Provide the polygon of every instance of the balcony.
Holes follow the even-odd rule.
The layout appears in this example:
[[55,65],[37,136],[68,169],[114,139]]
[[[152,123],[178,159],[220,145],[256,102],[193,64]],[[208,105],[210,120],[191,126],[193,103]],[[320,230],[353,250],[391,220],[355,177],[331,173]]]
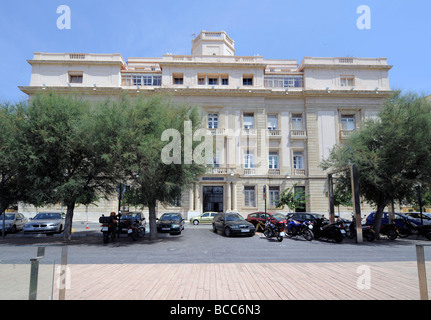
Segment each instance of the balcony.
[[244,168],[244,175],[248,176],[251,175],[255,175],[256,172],[254,168]]
[[275,175],[280,175],[280,169],[268,169],[268,175],[272,176]]
[[281,130],[277,129],[269,129],[268,128],[267,133],[270,138],[272,137],[277,138],[281,137]]
[[293,176],[305,176],[306,174],[306,170],[304,169],[292,169],[294,170],[293,174],[295,175]]
[[226,129],[224,128],[209,128],[208,130],[210,131],[212,135],[221,136],[227,135],[226,134]]
[[253,135],[257,135],[257,130],[255,129],[242,129],[241,131],[241,135],[246,136]]
[[354,130],[340,130],[340,139],[343,140],[347,139],[356,131]]
[[293,139],[307,139],[307,134],[306,130],[290,130],[290,138]]
[[207,168],[206,171],[207,174],[226,174],[228,173],[228,169],[227,168],[211,167],[212,168]]

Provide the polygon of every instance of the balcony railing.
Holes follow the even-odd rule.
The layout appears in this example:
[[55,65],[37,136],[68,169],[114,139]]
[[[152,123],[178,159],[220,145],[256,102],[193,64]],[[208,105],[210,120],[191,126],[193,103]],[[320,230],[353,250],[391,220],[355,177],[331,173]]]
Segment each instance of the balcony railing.
[[340,138],[343,139],[347,139],[356,131],[354,130],[340,130]]
[[280,137],[281,135],[281,130],[277,129],[269,129],[267,130],[268,136],[273,137]]
[[280,169],[268,169],[268,175],[280,175]]
[[306,174],[306,170],[304,169],[294,169],[294,175],[297,176],[305,176]]
[[264,86],[267,88],[302,88],[304,85],[303,76],[301,75],[297,75],[299,76],[286,76],[282,77],[278,76],[279,77],[273,76],[265,76],[264,79]]
[[255,175],[255,169],[244,168],[244,175]]
[[222,168],[214,167],[210,167],[212,168],[207,168],[206,173],[209,174],[226,174],[228,173],[227,168]]
[[306,130],[292,130],[291,129],[290,134],[291,139],[305,139],[307,138],[307,134]]

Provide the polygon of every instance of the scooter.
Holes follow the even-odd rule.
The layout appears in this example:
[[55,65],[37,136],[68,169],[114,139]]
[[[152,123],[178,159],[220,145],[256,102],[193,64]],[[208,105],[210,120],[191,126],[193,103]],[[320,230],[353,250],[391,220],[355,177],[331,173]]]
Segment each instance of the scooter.
[[264,234],[267,239],[269,239],[273,237],[276,237],[277,241],[281,242],[283,241],[284,231],[283,233],[284,228],[284,224],[278,223],[275,225],[271,223],[270,218],[268,218],[265,224],[265,227]]
[[314,238],[316,239],[321,238],[332,239],[339,243],[343,241],[344,236],[346,232],[342,226],[338,223],[336,222],[332,223],[328,223],[326,219],[324,218],[319,218],[313,221],[313,228]]
[[286,220],[287,218],[288,222],[285,228],[285,234],[289,237],[297,236],[301,235],[308,241],[309,241],[313,240],[314,236],[313,231],[313,226],[311,222],[309,221],[305,221],[302,223],[293,219],[293,217],[289,215],[287,215]]
[[[362,231],[363,237],[369,241],[371,241],[375,240],[376,236],[375,237],[375,232],[372,226],[370,225],[362,225]],[[356,218],[353,214],[352,219],[352,221],[349,226],[349,230],[350,230],[349,234],[349,238],[353,238],[357,236],[356,225]]]
[[380,228],[380,233],[387,236],[389,240],[395,240],[398,236],[398,230],[395,224],[382,224]]

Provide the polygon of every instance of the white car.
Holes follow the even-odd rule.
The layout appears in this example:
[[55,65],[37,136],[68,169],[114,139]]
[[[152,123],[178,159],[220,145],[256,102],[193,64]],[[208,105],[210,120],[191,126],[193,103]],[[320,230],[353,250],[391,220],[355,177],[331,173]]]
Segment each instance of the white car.
[[[24,225],[28,222],[28,220],[23,214],[19,213],[6,213],[5,216],[5,231],[8,232],[14,233],[23,229]],[[0,216],[0,232],[2,232],[3,228],[3,219],[4,217],[2,213]]]
[[24,233],[51,233],[49,234],[57,233],[61,233],[64,229],[65,221],[61,213],[38,213],[35,217],[30,220],[30,222],[26,223],[23,229]]

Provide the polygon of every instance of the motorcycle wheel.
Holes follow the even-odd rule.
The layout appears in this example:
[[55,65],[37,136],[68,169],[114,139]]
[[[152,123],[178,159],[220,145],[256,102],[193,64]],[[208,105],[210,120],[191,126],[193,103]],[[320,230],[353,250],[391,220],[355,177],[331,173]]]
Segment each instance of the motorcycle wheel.
[[103,232],[103,242],[105,243],[109,243],[110,237],[109,233],[107,232]]
[[307,229],[303,231],[303,235],[306,240],[308,241],[312,241],[314,237],[314,236],[311,230]]
[[388,239],[393,240],[395,240],[397,237],[398,236],[396,231],[394,230],[389,230],[388,229],[387,234]]
[[374,241],[375,239],[374,233],[370,232],[366,232],[368,233],[365,233],[365,238],[369,241]]
[[131,237],[133,241],[137,241],[138,237],[138,234],[137,229],[134,229],[131,234]]
[[405,228],[401,228],[403,229],[399,229],[398,235],[400,236],[398,237],[405,238],[411,235],[411,234],[410,230],[409,230]]
[[340,243],[343,241],[343,235],[339,232],[337,232],[334,236],[334,238],[335,242]]
[[270,239],[272,236],[272,232],[270,230],[266,229],[264,231],[264,236],[268,239]]
[[139,237],[141,238],[145,236],[145,228],[143,227],[139,227],[138,230],[138,237]]
[[283,236],[279,235],[281,234],[279,233],[278,232],[277,237],[278,242],[282,242],[283,240]]

